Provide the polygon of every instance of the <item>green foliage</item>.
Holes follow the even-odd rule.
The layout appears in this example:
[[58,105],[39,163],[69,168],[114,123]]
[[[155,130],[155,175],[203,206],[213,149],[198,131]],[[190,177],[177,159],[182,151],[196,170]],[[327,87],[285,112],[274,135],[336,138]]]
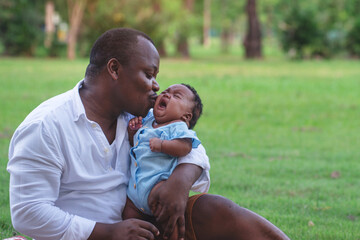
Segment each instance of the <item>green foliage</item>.
[[[219,0],[211,0],[211,15],[212,19],[211,26],[211,35],[218,37],[220,36],[221,42],[221,53],[230,53],[231,45],[237,37],[243,38],[247,29],[246,24],[247,22],[245,8],[247,1],[241,1]],[[242,45],[242,41],[234,43],[238,45]]]
[[[297,58],[328,57],[344,56],[348,53],[354,56],[358,55],[357,21],[360,10],[360,0],[303,0],[268,0],[266,1],[257,1],[257,8],[264,38],[270,38],[280,42],[284,51]],[[186,11],[183,0],[170,1],[162,0],[88,0],[78,40],[77,49],[79,56],[88,56],[91,46],[99,35],[109,29],[119,27],[133,27],[145,32],[152,37],[158,49],[175,49],[178,42],[186,38],[201,42],[202,38],[202,32],[204,1],[194,1],[194,8],[192,12]],[[6,55],[47,56],[63,56],[66,48],[66,44],[57,42],[55,37],[50,49],[44,48],[43,43],[44,33],[43,29],[45,0],[0,0],[0,54]],[[246,1],[224,0],[211,0],[211,36],[216,37],[222,36],[222,51],[230,54],[231,45],[235,43],[240,46],[246,31],[247,22],[245,8]],[[69,16],[68,5],[62,0],[52,0],[55,5],[55,9],[66,23]]]
[[34,55],[36,47],[43,38],[43,32],[41,28],[43,24],[43,1],[38,1],[34,2],[29,0],[2,0],[0,3],[0,40],[4,46],[4,55],[25,55],[30,56]]
[[276,18],[274,30],[279,33],[279,38],[282,44],[284,50],[294,57],[301,58],[308,57],[323,57],[328,58],[340,55],[344,55],[346,50],[346,36],[350,29],[355,17],[354,10],[359,8],[359,4],[357,0],[344,0],[340,1],[336,0],[322,1],[318,0],[310,1],[299,1],[273,0],[278,2],[273,10],[275,14]]
[[[241,1],[219,0],[211,0],[211,4],[212,26],[213,30],[217,36],[221,34],[219,33],[225,28],[230,29],[228,28],[235,29],[238,31],[245,31],[244,24],[245,26],[245,9],[246,1]],[[243,22],[239,22],[240,18]]]
[[285,15],[280,37],[282,45],[285,51],[294,51],[294,55],[299,58],[303,58],[305,56],[310,56],[320,51],[319,47],[321,43],[320,38],[320,31],[316,21],[314,17],[315,13],[310,10],[306,9],[302,10],[298,6],[294,5],[290,10],[287,15]]
[[81,32],[80,31],[79,40],[80,44],[78,44],[79,56],[88,56],[90,52],[92,45],[99,36],[107,30],[110,29],[122,26],[124,25],[124,15],[122,11],[122,7],[121,2],[123,1],[112,0],[96,1],[98,0],[92,1],[90,0],[87,5],[84,15]]
[[[182,6],[180,1],[150,0],[133,0],[131,1],[106,0],[102,1],[90,1],[85,12],[83,28],[80,36],[80,40],[82,43],[80,47],[80,56],[87,56],[93,43],[99,35],[109,29],[119,27],[128,27],[135,28],[146,33],[151,36],[157,47],[160,48],[166,39],[174,36],[177,29],[181,27],[182,22],[187,19],[182,13]],[[189,26],[193,25],[192,21]]]
[[[164,47],[166,40],[173,42],[179,33],[184,34],[180,36],[183,37],[191,35],[195,25],[192,14],[186,14],[186,12],[183,8],[181,1],[152,0],[136,0],[127,6],[131,8],[129,12],[136,12],[135,16],[128,14],[127,19],[126,26],[130,27],[134,27],[148,34],[153,40],[157,48],[159,49]],[[143,7],[138,9],[140,2]]]
[[358,17],[355,22],[353,26],[349,32],[347,36],[347,39],[346,46],[349,52],[352,56],[355,56],[360,57],[360,17]]

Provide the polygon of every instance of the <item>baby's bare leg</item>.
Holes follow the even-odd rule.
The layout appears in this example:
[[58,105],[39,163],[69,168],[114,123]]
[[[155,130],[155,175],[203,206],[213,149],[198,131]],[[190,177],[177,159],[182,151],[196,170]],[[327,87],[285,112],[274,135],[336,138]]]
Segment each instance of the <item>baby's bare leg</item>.
[[149,198],[150,200],[153,193],[154,195],[155,190],[159,188],[162,184],[164,184],[166,180],[162,180],[164,181],[161,181],[156,184],[155,185],[150,192],[149,196],[148,197],[148,205],[150,208],[150,209],[154,215],[154,206],[151,206],[149,200]]
[[146,220],[144,218],[144,216],[137,208],[131,200],[127,197],[126,204],[123,211],[122,216],[123,220],[130,219],[130,218],[134,218],[142,220]]
[[[150,197],[157,188],[161,186],[161,185],[165,183],[166,180],[165,180],[158,182],[152,189],[150,192],[148,199],[150,199]],[[148,203],[150,207],[150,203],[148,201]]]

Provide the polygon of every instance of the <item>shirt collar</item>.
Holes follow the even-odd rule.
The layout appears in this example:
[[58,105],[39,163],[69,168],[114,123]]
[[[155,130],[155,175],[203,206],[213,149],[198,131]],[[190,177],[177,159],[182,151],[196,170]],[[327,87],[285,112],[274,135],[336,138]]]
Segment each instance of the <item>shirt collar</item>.
[[80,97],[79,90],[82,87],[84,80],[83,78],[81,81],[77,83],[77,85],[73,88],[72,92],[73,92],[72,96],[73,102],[73,113],[74,121],[78,121],[81,116],[86,117],[85,109],[81,99]]

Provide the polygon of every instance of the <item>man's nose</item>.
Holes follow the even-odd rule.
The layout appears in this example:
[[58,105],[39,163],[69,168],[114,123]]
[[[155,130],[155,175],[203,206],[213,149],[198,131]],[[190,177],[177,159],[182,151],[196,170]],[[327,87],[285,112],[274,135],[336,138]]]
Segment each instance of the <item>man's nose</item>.
[[159,92],[159,85],[155,78],[154,78],[152,82],[152,87],[153,91],[157,92],[158,90]]

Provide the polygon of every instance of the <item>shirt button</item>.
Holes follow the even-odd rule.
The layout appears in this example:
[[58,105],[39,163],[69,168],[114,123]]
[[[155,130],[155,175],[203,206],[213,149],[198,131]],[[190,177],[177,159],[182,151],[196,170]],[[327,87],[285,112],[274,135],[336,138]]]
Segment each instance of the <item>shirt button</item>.
[[136,147],[138,144],[138,140],[135,145]]
[[136,184],[134,184],[134,189],[136,189]]
[[137,163],[136,161],[134,164],[136,168],[138,164]]
[[140,209],[144,212],[145,211],[144,208],[142,208]]
[[108,153],[109,151],[108,147],[107,149],[106,147],[104,150],[105,153]]
[[111,167],[109,167],[109,171],[112,171],[114,169]]
[[94,123],[91,124],[92,128],[96,128],[97,125]]

